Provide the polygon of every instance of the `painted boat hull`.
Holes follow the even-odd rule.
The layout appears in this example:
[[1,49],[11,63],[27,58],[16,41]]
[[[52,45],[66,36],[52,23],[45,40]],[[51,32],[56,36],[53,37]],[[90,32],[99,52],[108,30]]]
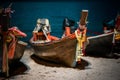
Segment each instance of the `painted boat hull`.
[[65,65],[70,67],[74,67],[75,65],[75,61],[76,47],[77,40],[75,39],[66,38],[53,42],[49,42],[44,44],[38,43],[34,43],[32,39],[31,38],[30,42],[35,52],[34,54],[39,57],[46,60],[52,61],[57,63],[61,63]]

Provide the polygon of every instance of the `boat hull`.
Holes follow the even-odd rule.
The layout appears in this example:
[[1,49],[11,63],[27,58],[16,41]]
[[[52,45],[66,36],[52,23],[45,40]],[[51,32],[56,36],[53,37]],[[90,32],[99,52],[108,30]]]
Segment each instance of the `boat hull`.
[[70,67],[74,67],[75,59],[76,50],[76,46],[77,40],[75,39],[65,38],[54,42],[50,42],[49,44],[49,42],[44,44],[36,43],[35,44],[32,40],[32,38],[30,42],[32,46],[33,47],[35,52],[34,53],[35,55],[43,59],[51,61],[58,63],[61,63],[65,65]]
[[113,33],[109,33],[107,34],[102,34],[97,36],[89,37],[88,36],[89,43],[86,48],[86,50],[85,50],[87,55],[91,55],[94,56],[92,55],[97,56],[102,56],[107,57],[107,54],[108,56],[111,52],[113,43],[112,45],[113,35]]
[[[31,39],[30,41],[32,48],[33,46],[34,52],[34,54],[40,58],[50,61],[51,61],[64,64],[67,66],[71,67],[75,67],[76,61],[76,48],[77,40],[75,37],[74,39],[66,38],[60,40],[55,42],[50,42],[43,44],[42,44],[38,42],[38,43],[33,41],[31,37]],[[87,38],[89,42],[89,45],[87,41],[86,46],[86,50],[85,48],[86,55],[95,54],[93,55],[98,55],[100,56],[101,54],[105,56],[106,54],[110,54],[112,46],[112,43],[113,33],[108,33],[110,34],[102,34],[97,36],[89,37]]]
[[[16,45],[15,50],[14,57],[13,58],[8,60],[8,65],[11,66],[9,65],[14,65],[18,62],[19,62],[23,55],[27,45],[27,43],[22,41],[18,41]],[[0,72],[2,72],[2,68],[3,60],[3,54],[0,54]],[[1,47],[0,52],[3,53],[3,52],[2,48],[3,50],[2,43],[0,43],[1,46],[0,47]]]
[[22,41],[18,41],[15,49],[14,58],[13,59],[9,59],[9,64],[12,63],[18,62],[22,57],[26,48],[27,44],[27,43]]

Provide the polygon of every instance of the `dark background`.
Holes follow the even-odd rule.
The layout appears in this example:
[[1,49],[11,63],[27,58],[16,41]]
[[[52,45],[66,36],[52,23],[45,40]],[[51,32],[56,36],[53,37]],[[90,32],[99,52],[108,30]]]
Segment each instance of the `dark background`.
[[[36,25],[36,20],[39,18],[47,18],[49,19],[52,30],[52,35],[59,37],[61,37],[63,33],[62,26],[63,20],[66,16],[67,17],[76,21],[76,28],[77,26],[77,22],[79,21],[80,17],[81,10],[83,10],[84,9],[89,11],[88,18],[88,22],[87,26],[89,31],[94,32],[102,33],[103,31],[102,32],[103,25],[103,21],[107,19],[115,19],[115,18],[120,11],[119,2],[114,0],[103,0],[105,1],[99,0],[63,0],[19,0],[8,0],[4,1],[6,0],[0,2],[0,5],[5,8],[6,7],[12,2],[12,4],[13,2],[12,9],[16,11],[12,14],[11,21],[11,26],[16,26],[22,31],[24,31],[27,35],[27,37],[21,40],[28,41],[32,36],[32,32],[34,28]],[[88,32],[87,36],[88,35],[96,35],[96,34]]]

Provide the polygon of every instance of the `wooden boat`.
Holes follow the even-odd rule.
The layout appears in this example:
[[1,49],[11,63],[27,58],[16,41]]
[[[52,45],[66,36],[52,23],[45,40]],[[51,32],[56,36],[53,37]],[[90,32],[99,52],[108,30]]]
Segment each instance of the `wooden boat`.
[[[67,37],[68,38],[64,38],[57,41],[42,43],[33,41],[32,37],[30,41],[32,48],[33,46],[34,52],[35,50],[34,54],[39,57],[43,59],[59,63],[65,64],[67,66],[71,67],[75,67],[76,63],[76,49],[77,39],[75,38],[72,39]],[[85,51],[87,56],[88,55],[93,54],[97,55],[95,54],[106,56],[106,54],[110,54],[112,46],[113,33],[109,33],[107,34],[103,34],[95,36],[89,37],[87,38],[89,42],[88,46],[87,44]]]
[[[40,58],[51,61],[64,64],[67,66],[71,67],[75,67],[76,66],[78,54],[81,53],[82,50],[78,50],[77,43],[78,42],[76,38],[77,37],[72,38],[68,36],[60,39],[61,40],[57,40],[46,42],[48,41],[42,40],[44,41],[39,40],[35,41],[34,38],[34,33],[33,36],[30,40],[31,45],[33,48],[35,52],[33,53]],[[86,55],[91,54],[101,54],[105,55],[110,53],[111,52],[112,44],[113,34],[111,31],[111,33],[96,35],[98,36],[87,37],[87,38],[89,42],[89,45],[88,43],[84,44],[86,45],[85,49]],[[88,10],[83,10],[82,13],[82,17],[81,15],[80,23],[78,24],[85,25],[86,23],[87,18],[88,14]],[[66,22],[67,24],[68,26],[68,22]],[[74,33],[71,34],[75,35]]]
[[[23,55],[27,45],[27,43],[22,41],[17,41],[16,48],[15,49],[14,58],[12,59],[8,59],[8,65],[7,63],[8,67],[12,65],[14,65],[19,62]],[[0,58],[0,73],[4,73],[5,73],[5,77],[8,77],[9,76],[9,72],[10,68],[6,71],[4,72],[2,66],[3,68],[3,59],[2,61],[3,57],[1,53]],[[0,52],[2,52],[1,50]]]
[[[48,35],[43,36],[39,35],[39,31],[38,33],[39,30],[36,30],[36,27],[33,31],[33,36],[30,40],[31,45],[33,48],[35,52],[34,54],[39,57],[46,60],[52,61],[57,63],[61,63],[67,66],[71,67],[75,67],[76,65],[77,60],[76,58],[77,56],[76,57],[76,52],[77,46],[76,48],[77,40],[74,36],[74,38],[68,37],[70,36],[65,36],[65,37],[58,40],[48,41],[47,36]],[[88,9],[86,12],[86,10],[82,12],[82,16],[81,19],[80,24],[86,24],[86,20],[88,13]],[[69,24],[69,21],[66,21],[65,24],[66,27],[66,24]],[[39,28],[43,29],[45,28],[41,28],[42,26],[41,24],[41,27]],[[45,41],[43,37],[47,38],[45,39]],[[43,32],[44,34],[44,30],[42,30]],[[75,36],[74,32],[73,35]],[[42,22],[43,22],[44,21],[39,21]],[[38,39],[36,38],[37,36],[38,38]],[[40,23],[42,24],[44,24],[42,23]],[[45,24],[45,21],[44,23]],[[41,37],[43,38],[40,38]]]
[[95,36],[89,37],[88,36],[89,44],[87,46],[85,52],[86,50],[86,55],[94,55],[98,56],[109,57],[108,55],[111,53],[112,47],[113,43],[112,45],[113,36],[113,32],[110,33],[104,34],[103,34]]
[[27,45],[28,45],[26,42],[22,41],[17,41],[17,43],[15,49],[14,58],[13,59],[9,59],[9,64],[18,62],[19,60],[20,62],[20,58],[21,59],[23,55]]
[[[3,72],[8,73],[6,75],[8,78],[9,74],[9,65],[15,64],[17,62],[21,59],[23,55],[27,45],[27,43],[19,40],[18,37],[18,36],[25,37],[26,37],[26,34],[21,31],[16,27],[12,27],[11,29],[10,27],[6,33],[8,35],[5,35],[1,33],[0,40],[0,48],[1,46],[0,50],[0,54],[1,52],[0,57],[0,72],[5,73]],[[10,36],[10,40],[9,38]]]
[[33,46],[35,53],[33,53],[37,56],[38,56],[43,59],[59,63],[65,64],[67,66],[74,67],[75,65],[75,61],[76,47],[77,40],[74,38],[75,39],[65,38],[61,39],[57,41],[55,41],[43,43],[33,41],[33,39],[32,37],[30,41],[32,48]]
[[11,26],[10,23],[10,16],[11,12],[13,12],[11,9],[12,2],[8,7],[4,9],[5,8],[0,8],[0,72],[5,73],[7,74],[5,74],[8,78],[9,74],[9,65],[11,65],[11,64],[19,61],[23,55],[24,52],[27,45],[28,44],[22,41],[19,41],[19,37],[24,37],[28,36],[23,32],[21,31],[16,27],[9,27]]
[[[40,58],[51,61],[64,64],[67,66],[71,67],[75,67],[76,65],[76,61],[77,63],[76,59],[78,54],[77,53],[77,46],[76,46],[78,41],[77,40],[74,36],[74,38],[68,37],[60,38],[62,39],[48,42],[44,40],[42,41],[39,40],[35,41],[33,37],[30,40],[31,45],[33,48],[35,52],[33,53]],[[95,53],[96,54],[101,54],[105,55],[110,53],[111,51],[112,45],[113,33],[111,32],[112,33],[103,34],[95,36],[89,37],[87,37],[88,41],[89,41],[89,45],[87,42],[86,45],[87,45],[85,49],[86,55]],[[85,14],[80,18],[82,18],[80,24],[86,24],[86,19],[87,15],[86,13],[82,13]],[[73,34],[75,35],[74,32]]]

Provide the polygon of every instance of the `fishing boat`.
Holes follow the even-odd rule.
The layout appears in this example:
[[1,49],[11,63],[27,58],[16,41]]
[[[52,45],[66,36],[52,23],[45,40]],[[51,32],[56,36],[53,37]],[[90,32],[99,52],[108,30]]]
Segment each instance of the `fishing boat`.
[[19,38],[28,36],[25,34],[25,33],[18,29],[18,27],[14,26],[11,27],[10,23],[10,19],[11,17],[10,15],[13,11],[11,9],[12,2],[8,7],[4,9],[5,8],[0,8],[0,71],[1,73],[5,73],[5,77],[6,75],[8,78],[9,74],[9,65],[10,65],[14,63],[19,61],[22,57],[24,53],[25,49],[27,45],[27,43],[22,41],[19,41]]
[[19,62],[17,61],[21,61],[20,60],[24,54],[26,48],[28,44],[26,42],[19,40],[18,39],[15,49],[14,58],[13,59],[9,59],[9,64]]
[[[43,18],[43,20],[41,19],[37,19],[39,20],[38,23],[34,30],[33,31],[33,35],[31,39],[30,38],[30,43],[34,50],[35,51],[34,54],[40,58],[44,59],[45,60],[52,61],[57,63],[61,63],[67,66],[71,67],[75,67],[77,63],[78,60],[75,58],[77,58],[77,54],[79,53],[76,53],[77,47],[76,45],[78,42],[75,36],[75,33],[70,33],[69,31],[70,35],[68,33],[68,35],[63,37],[59,39],[50,40],[48,39],[49,37],[47,32],[46,34],[45,31],[49,32],[47,31],[49,30],[45,30],[48,28],[44,28],[48,26],[48,21],[47,19],[47,23]],[[81,23],[85,25],[86,23],[86,19],[88,15],[88,10],[84,10],[83,9],[80,23],[81,25]],[[72,22],[67,20],[65,20],[65,26],[69,26],[69,22]],[[41,30],[36,30],[39,29],[40,29],[41,27]],[[39,25],[40,23],[40,26],[37,26]],[[47,26],[45,26],[46,24]],[[44,33],[44,37],[43,35]],[[40,31],[42,32],[39,32]]]
[[92,55],[97,56],[101,57],[99,56],[104,57],[109,57],[109,54],[111,54],[112,48],[113,43],[112,45],[113,35],[115,33],[111,32],[109,33],[101,34],[96,36],[92,36],[87,38],[89,42],[90,43],[86,46],[85,53],[86,51],[86,55],[91,55],[94,56]]
[[[114,20],[110,20],[108,19],[103,22],[103,30],[104,34],[99,35],[90,37],[88,37],[89,43],[89,45],[87,45],[86,50],[85,49],[87,55],[90,55],[100,57],[105,57],[110,58],[117,57],[120,56],[115,54],[119,54],[119,51],[120,47],[118,46],[120,42],[119,40],[120,38],[119,33],[119,29],[117,34],[116,35],[117,28],[120,29],[118,28],[120,24],[120,15],[118,14],[115,20],[113,19]],[[114,41],[117,39],[117,42]],[[117,35],[119,36],[116,36]]]
[[[75,67],[77,63],[76,57],[77,59],[78,53],[76,53],[81,51],[78,51],[78,45],[77,47],[78,41],[79,40],[75,37],[72,36],[75,36],[75,33],[73,33],[69,36],[66,36],[58,40],[49,41],[45,40],[36,40],[34,39],[34,33],[30,40],[30,43],[34,50],[34,55],[38,56],[38,57],[43,59],[45,60],[52,61],[57,63],[61,63],[67,66],[71,67]],[[103,53],[102,54],[110,53],[112,45],[113,33],[111,32],[112,33],[105,34],[101,34],[96,36],[88,37],[87,38],[88,42],[85,43],[85,49],[86,55],[92,53],[99,54]],[[81,17],[81,21],[80,24],[83,23],[81,24],[86,24],[86,20],[87,14],[86,13]],[[37,36],[40,36],[38,35],[40,34],[36,33],[35,34],[38,34]],[[33,30],[33,33],[35,32]],[[89,41],[89,45],[88,43]]]
[[9,74],[9,66],[14,64],[18,62],[19,62],[23,55],[26,48],[27,44],[26,42],[22,41],[19,40],[19,37],[26,37],[26,34],[21,31],[16,27],[11,27],[13,28],[9,28],[8,31],[4,33],[5,32],[2,32],[0,38],[1,36],[0,43],[0,48],[1,46],[0,53],[1,53],[0,56],[0,72],[3,73],[7,73],[5,74],[8,78]]
[[[34,42],[32,38],[31,38],[30,42],[32,46],[33,47],[35,52],[34,53],[35,55],[43,59],[59,63],[65,64],[67,66],[71,67],[75,67],[76,63],[76,49],[77,39],[75,38],[71,38],[67,37],[62,39],[61,39],[57,41],[49,42],[48,42],[44,44],[38,42]],[[109,33],[107,34],[103,34],[95,36],[89,37],[87,37],[87,38],[89,42],[90,43],[86,46],[85,51],[86,55],[96,55],[100,56],[100,55],[104,56],[108,56],[111,52],[112,46],[113,33]]]
[[43,43],[33,41],[33,38],[31,38],[30,42],[32,47],[33,47],[35,52],[33,53],[37,56],[38,56],[43,59],[59,63],[65,64],[67,66],[74,67],[76,49],[76,45],[77,41],[75,38],[73,39],[67,37],[56,41],[55,41]]

